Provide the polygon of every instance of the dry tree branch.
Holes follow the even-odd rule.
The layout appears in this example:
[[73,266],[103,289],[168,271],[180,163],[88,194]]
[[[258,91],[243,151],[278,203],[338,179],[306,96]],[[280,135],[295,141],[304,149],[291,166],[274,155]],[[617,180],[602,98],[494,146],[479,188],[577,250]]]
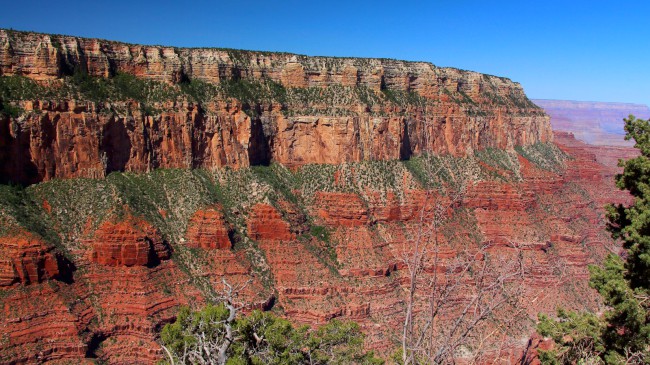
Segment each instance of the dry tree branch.
[[[427,189],[425,196],[425,204],[420,208],[419,215],[411,235],[403,242],[400,257],[408,273],[407,297],[402,334],[402,364],[415,364],[421,362],[442,364],[455,362],[461,350],[465,351],[475,345],[474,360],[483,352],[490,338],[506,331],[508,318],[500,314],[506,306],[514,306],[521,295],[521,286],[516,283],[525,278],[525,270],[521,248],[516,244],[508,248],[515,250],[515,259],[499,262],[493,261],[489,252],[491,245],[487,244],[474,249],[467,241],[463,250],[457,252],[457,258],[451,261],[441,258],[442,245],[441,238],[442,230],[464,202],[466,191],[474,180],[469,165],[454,171],[448,163],[443,162],[434,173],[439,173],[444,166],[453,180],[447,184],[444,200]],[[421,298],[425,298],[426,310],[415,311],[416,301]],[[491,323],[495,328],[487,329]]]

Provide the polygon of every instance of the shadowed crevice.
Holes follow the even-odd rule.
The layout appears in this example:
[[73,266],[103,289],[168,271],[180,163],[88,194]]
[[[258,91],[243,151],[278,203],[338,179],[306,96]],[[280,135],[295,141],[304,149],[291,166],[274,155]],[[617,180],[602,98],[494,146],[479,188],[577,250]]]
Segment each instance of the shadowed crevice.
[[271,153],[268,139],[264,132],[263,124],[261,120],[256,118],[251,120],[251,131],[250,142],[248,148],[248,153],[249,161],[251,166],[260,166],[258,165],[266,166],[270,165],[271,159]]
[[97,352],[104,341],[109,337],[102,333],[93,333],[89,340],[87,344],[87,348],[85,358],[98,358]]
[[401,135],[399,159],[403,161],[405,160],[409,160],[412,154],[412,152],[407,121],[404,121],[402,135]]
[[122,121],[113,119],[106,124],[103,131],[101,145],[101,150],[105,155],[100,157],[106,162],[105,173],[108,174],[115,171],[124,171],[130,157],[132,147],[129,135],[126,127]]

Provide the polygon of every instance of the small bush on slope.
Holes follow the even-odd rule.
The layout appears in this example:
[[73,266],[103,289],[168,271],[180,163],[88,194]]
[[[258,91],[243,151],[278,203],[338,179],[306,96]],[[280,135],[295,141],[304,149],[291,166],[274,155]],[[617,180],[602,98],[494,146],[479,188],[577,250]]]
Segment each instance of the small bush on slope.
[[[224,303],[214,306],[207,306],[202,311],[193,312],[186,308],[182,308],[175,322],[164,327],[161,334],[163,344],[173,358],[175,363],[185,364],[201,362],[218,364],[218,349],[226,343],[226,356],[221,360],[230,365],[241,364],[380,364],[384,362],[363,350],[363,336],[357,324],[333,320],[316,330],[311,330],[306,326],[295,328],[291,323],[268,312],[255,311],[248,315],[233,319],[229,318],[233,312]],[[228,337],[233,339],[229,343]]]

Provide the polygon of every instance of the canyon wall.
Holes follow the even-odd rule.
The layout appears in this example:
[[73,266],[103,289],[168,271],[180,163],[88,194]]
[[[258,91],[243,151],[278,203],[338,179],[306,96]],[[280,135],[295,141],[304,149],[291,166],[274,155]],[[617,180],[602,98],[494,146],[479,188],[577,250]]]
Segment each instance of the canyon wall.
[[[272,309],[296,323],[319,325],[333,318],[357,321],[367,336],[366,345],[387,357],[394,351],[403,320],[408,277],[402,254],[421,225],[420,214],[448,198],[421,179],[424,168],[446,173],[474,172],[463,198],[454,205],[439,232],[436,250],[441,266],[426,266],[421,277],[425,281],[454,262],[461,253],[483,247],[493,260],[507,265],[520,257],[520,272],[515,279],[521,297],[504,315],[518,322],[512,329],[490,328],[507,358],[520,359],[538,312],[553,313],[557,307],[596,311],[602,308],[596,293],[588,287],[588,264],[597,263],[617,245],[605,232],[604,203],[629,201],[612,183],[618,168],[598,163],[598,150],[575,140],[571,134],[561,133],[555,136],[558,145],[537,145],[510,151],[491,150],[478,153],[473,158],[441,160],[415,157],[408,161],[372,161],[335,165],[307,165],[292,171],[281,166],[206,170],[161,169],[148,173],[113,173],[102,179],[58,179],[21,188],[0,185],[0,252],[5,253],[0,264],[0,361],[10,363],[98,359],[111,363],[153,363],[163,356],[157,333],[164,324],[171,322],[182,304],[199,309],[217,295],[225,278],[231,285],[249,283],[239,296],[246,309]],[[471,286],[455,292],[451,302],[459,305],[470,300]],[[417,299],[417,313],[423,310],[427,298],[424,294]],[[467,170],[443,170],[451,166],[466,166]]]
[[[476,262],[510,263],[522,260],[516,283],[520,296],[503,316],[521,321],[512,326],[488,328],[507,358],[518,359],[527,344],[537,312],[553,312],[557,305],[582,310],[602,309],[597,294],[587,286],[588,266],[618,247],[606,233],[603,204],[630,199],[613,185],[614,158],[634,155],[627,149],[608,149],[606,160],[598,160],[599,152],[563,132],[553,136],[547,115],[527,99],[520,85],[504,78],[421,63],[379,59],[311,57],[278,53],[133,45],[101,40],[0,30],[0,82],[4,82],[0,113],[0,180],[32,185],[0,185],[0,363],[99,361],[110,363],[154,363],[163,357],[158,334],[163,325],[173,321],[181,305],[198,309],[217,298],[224,279],[235,285],[244,285],[239,298],[246,311],[257,309],[272,310],[296,323],[319,326],[333,318],[356,320],[367,336],[366,345],[388,358],[395,350],[404,316],[409,281],[403,255],[435,204],[448,204],[444,221],[436,235],[436,264],[424,267],[422,281],[444,272],[463,254],[486,250]],[[125,74],[134,75],[151,97],[113,96],[99,99],[84,87],[110,85]],[[450,299],[451,307],[470,302],[473,284],[467,281]],[[448,188],[458,179],[466,180],[466,189],[451,206]],[[197,85],[216,87],[206,98],[186,91]],[[427,295],[416,295],[416,313],[424,311]]]
[[198,80],[215,86],[236,82],[256,82],[281,88],[289,97],[282,99],[241,100],[222,94],[199,103],[184,95],[152,103],[153,112],[144,112],[142,103],[131,100],[88,100],[83,97],[27,97],[10,94],[5,101],[25,111],[21,117],[0,117],[0,173],[8,180],[30,183],[56,178],[99,177],[113,171],[149,171],[156,168],[188,168],[243,167],[274,162],[296,167],[311,163],[333,163],[402,159],[428,152],[461,156],[487,148],[512,149],[516,146],[552,141],[548,116],[528,100],[519,84],[504,78],[450,68],[440,68],[428,63],[379,59],[312,57],[291,54],[215,49],[192,49],[135,45],[101,40],[0,30],[0,76],[24,76],[50,89],[62,89],[75,73],[108,79],[124,73],[167,85],[178,91],[182,85]]

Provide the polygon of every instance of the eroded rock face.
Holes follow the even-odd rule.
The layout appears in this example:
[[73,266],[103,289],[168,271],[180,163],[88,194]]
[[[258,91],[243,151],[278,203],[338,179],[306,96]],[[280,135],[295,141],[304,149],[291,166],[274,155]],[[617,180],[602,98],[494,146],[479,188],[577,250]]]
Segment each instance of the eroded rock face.
[[[250,145],[250,118],[240,111],[235,111],[222,104],[215,104],[215,114],[207,116],[198,111],[198,106],[186,103],[173,104],[168,107],[178,110],[166,112],[158,118],[145,116],[135,109],[133,116],[122,116],[101,114],[96,104],[87,102],[80,103],[72,101],[61,102],[37,101],[24,103],[27,109],[40,110],[40,115],[31,115],[19,125],[15,120],[0,119],[0,171],[12,181],[30,183],[57,178],[84,177],[99,178],[113,171],[146,171],[155,168],[230,167],[250,166],[246,146]],[[133,107],[125,103],[124,108]]]
[[215,83],[234,77],[257,78],[267,77],[288,87],[324,87],[333,85],[350,86],[360,85],[376,91],[384,89],[416,91],[426,97],[436,95],[440,88],[454,88],[471,97],[481,95],[489,81],[496,84],[495,90],[505,95],[509,92],[521,92],[520,86],[507,79],[451,68],[439,68],[429,63],[379,59],[369,59],[313,57],[283,53],[211,49],[183,48],[124,44],[118,42],[74,37],[0,30],[0,71],[5,75],[15,74],[28,76],[38,80],[54,80],[71,71],[69,68],[79,65],[91,75],[105,77],[122,72],[159,81],[174,83],[188,77]]
[[230,230],[224,219],[221,207],[217,206],[199,210],[194,214],[189,223],[186,235],[187,246],[206,249],[228,249],[232,248],[232,243],[230,239]]
[[[156,168],[239,167],[277,162],[294,167],[312,163],[335,164],[368,160],[395,160],[425,153],[448,154],[462,156],[488,147],[505,149],[553,140],[548,117],[527,99],[520,85],[507,79],[423,63],[378,59],[354,59],[301,56],[297,55],[208,49],[185,49],[131,45],[88,39],[0,30],[0,75],[21,75],[53,85],[77,66],[96,77],[108,77],[119,72],[168,83],[192,79],[213,83],[242,78],[249,80],[272,80],[288,90],[310,88],[312,94],[319,94],[319,88],[333,95],[331,100],[303,100],[299,98],[281,103],[256,101],[246,106],[257,111],[250,116],[242,111],[243,105],[235,99],[219,97],[200,107],[187,101],[156,103],[156,116],[145,115],[137,103],[113,102],[109,109],[129,111],[125,113],[106,112],[107,105],[74,100],[28,100],[18,103],[28,113],[19,120],[0,119],[0,171],[14,181],[30,183],[61,177],[100,177],[112,171],[149,171]],[[391,100],[395,93],[421,97],[421,104]],[[353,88],[386,101],[379,104],[350,92]]]
[[358,195],[354,194],[338,193],[332,193],[318,192],[316,198],[317,215],[325,221],[325,223],[331,226],[351,226],[364,225],[368,223],[368,212],[366,208]]
[[256,240],[291,240],[295,239],[295,235],[290,230],[290,226],[273,206],[266,204],[257,204],[252,208],[249,220],[247,225],[249,237]]
[[[199,176],[219,182],[227,203],[186,205],[190,195],[184,190],[164,190],[171,205],[158,212],[161,224],[176,224],[181,212],[186,219],[178,230],[178,242],[169,243],[179,255],[168,261],[169,248],[165,245],[159,227],[129,213],[119,220],[113,216],[98,222],[88,221],[88,236],[67,243],[77,269],[70,284],[50,279],[55,271],[47,266],[47,248],[30,239],[12,243],[13,267],[21,266],[26,274],[22,277],[4,269],[2,279],[9,285],[0,289],[0,330],[8,335],[9,341],[0,343],[1,362],[28,362],[81,359],[89,356],[116,363],[153,363],[163,356],[156,344],[158,330],[173,319],[180,305],[203,307],[210,289],[219,291],[224,282],[245,287],[239,295],[246,309],[281,307],[283,316],[298,324],[320,325],[334,318],[357,321],[366,335],[368,347],[388,355],[396,348],[391,333],[399,333],[403,320],[408,271],[402,256],[437,203],[448,207],[452,202],[436,190],[428,191],[414,183],[414,176],[398,162],[381,166],[396,171],[395,188],[385,192],[365,185],[357,191],[349,186],[359,182],[351,171],[362,171],[362,164],[339,167],[323,166],[325,171],[334,171],[322,188],[274,193],[251,173],[238,196],[231,194],[227,174],[248,174],[244,171],[175,175],[174,180]],[[422,280],[446,274],[446,268],[466,249],[484,246],[496,262],[504,263],[521,258],[522,315],[534,318],[539,311],[553,312],[559,304],[575,309],[597,309],[599,296],[588,287],[588,265],[598,262],[615,244],[606,233],[603,211],[598,208],[608,201],[623,202],[630,198],[615,188],[612,178],[618,168],[597,163],[598,150],[577,141],[569,134],[557,134],[558,146],[572,157],[560,171],[545,170],[521,155],[517,155],[519,178],[485,179],[473,182],[455,206],[456,210],[436,235],[438,266],[429,261],[422,270]],[[39,205],[53,220],[64,212],[61,200],[51,199]],[[507,357],[517,359],[526,342],[516,342],[534,331],[530,327],[514,340]],[[460,290],[453,300],[461,304],[472,290]],[[507,172],[494,165],[485,171],[508,177]],[[238,242],[228,241],[228,230],[237,230]],[[242,193],[251,204],[235,206]]]
[[0,287],[9,286],[16,283],[20,283],[24,285],[39,283],[45,280],[56,278],[60,275],[59,263],[53,248],[42,239],[27,231],[24,230],[0,237]]
[[[56,224],[58,216],[71,215],[61,200],[50,199],[41,206],[80,269],[71,283],[53,280],[63,269],[53,265],[53,249],[28,232],[0,239],[0,249],[7,259],[0,266],[0,332],[8,336],[0,344],[0,362],[79,361],[88,357],[114,363],[153,363],[163,355],[156,341],[159,329],[174,318],[181,304],[201,308],[224,281],[245,287],[240,294],[246,309],[278,307],[284,316],[297,323],[319,325],[333,318],[355,319],[367,335],[368,346],[388,355],[395,349],[394,336],[402,326],[408,275],[402,257],[424,217],[430,216],[436,202],[449,205],[436,191],[426,191],[404,167],[389,191],[375,190],[360,180],[345,181],[338,175],[304,191],[271,191],[278,188],[249,174],[245,188],[229,190],[227,172],[200,175],[232,195],[214,198],[224,204],[192,200],[181,187],[163,190],[170,206],[152,208],[159,219],[148,221],[131,216],[88,222],[88,236],[74,234],[74,229]],[[0,175],[29,183],[59,178],[100,177],[111,171],[143,172],[158,168],[197,168],[242,167],[274,161],[298,169],[305,164],[404,159],[425,152],[461,155],[489,147],[506,148],[553,140],[546,117],[537,109],[498,100],[524,95],[519,85],[504,79],[426,64],[386,60],[336,59],[279,54],[141,46],[87,39],[0,31],[0,75],[22,75],[44,82],[55,82],[77,64],[93,75],[107,77],[121,71],[172,84],[190,78],[215,83],[235,77],[270,78],[288,88],[362,87],[382,93],[388,90],[416,92],[434,104],[421,107],[339,102],[331,107],[347,111],[341,116],[326,115],[324,106],[260,105],[259,116],[246,115],[238,101],[214,100],[200,107],[183,99],[159,106],[158,116],[144,116],[136,102],[121,102],[117,107],[130,111],[124,115],[102,113],[102,104],[71,100],[24,100],[21,105],[27,113],[21,119],[0,119]],[[628,199],[611,182],[616,169],[612,162],[623,150],[608,150],[608,166],[603,165],[597,150],[580,143],[567,133],[555,136],[560,148],[573,157],[559,173],[542,169],[520,154],[518,174],[489,167],[505,179],[485,179],[472,184],[456,207],[461,213],[435,235],[441,266],[426,265],[422,279],[441,274],[467,245],[484,246],[502,261],[522,255],[523,306],[532,318],[540,311],[553,311],[558,304],[581,309],[598,307],[597,297],[587,286],[587,265],[598,261],[614,244],[604,231],[603,203]],[[452,99],[461,92],[476,103],[476,109]],[[228,234],[236,228],[241,247],[233,247]],[[110,203],[127,204],[123,198],[97,194],[96,199],[116,199]],[[247,193],[253,198],[238,207],[235,201]],[[454,299],[461,303],[470,291],[464,291]],[[162,239],[173,227],[169,245]],[[172,246],[178,255],[169,261]]]
[[93,316],[88,304],[83,299],[75,303],[66,299],[70,292],[63,294],[61,284],[55,281],[39,284],[29,285],[17,290],[7,290],[0,304],[0,330],[5,336],[0,353],[0,359],[4,363],[33,364],[51,361],[66,361],[74,358],[83,363],[88,348],[87,343],[79,334],[79,327],[87,327]]
[[106,221],[99,228],[95,234],[93,241],[92,261],[106,266],[151,266],[156,264],[161,260],[169,259],[171,253],[168,244],[161,237],[157,229],[147,222],[141,219],[131,217],[127,220],[116,222]]

